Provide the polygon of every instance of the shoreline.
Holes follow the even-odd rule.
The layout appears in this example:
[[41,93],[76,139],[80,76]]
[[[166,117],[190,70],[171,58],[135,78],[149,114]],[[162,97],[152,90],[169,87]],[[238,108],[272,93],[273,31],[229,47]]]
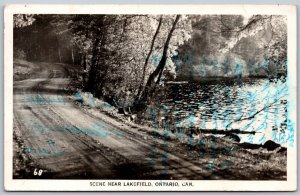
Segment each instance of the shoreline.
[[[246,166],[250,171],[244,171],[249,174],[254,173],[258,175],[253,178],[253,174],[247,178],[237,176],[239,180],[249,179],[253,180],[266,179],[285,180],[287,176],[286,168],[287,164],[287,148],[281,146],[269,140],[262,144],[245,143],[240,143],[236,141],[229,136],[217,137],[205,133],[203,137],[195,136],[189,136],[183,133],[175,133],[162,129],[151,128],[151,127],[140,125],[129,121],[115,110],[115,112],[110,111],[106,111],[96,106],[92,107],[83,103],[81,105],[71,96],[70,98],[76,105],[81,107],[85,112],[101,118],[105,121],[118,127],[125,131],[129,131],[135,136],[140,136],[145,141],[153,141],[153,139],[162,146],[173,145],[172,151],[176,153],[180,151],[180,153],[185,152],[192,153],[190,154],[184,154],[184,156],[193,156],[194,160],[200,159],[204,160],[205,156],[209,158],[204,161],[208,161],[208,169],[217,170],[215,174],[219,175],[218,171],[222,172],[225,170],[231,172],[227,169],[230,168],[234,165],[238,169],[235,171],[243,171]],[[206,179],[210,179],[214,178],[214,175],[210,176],[207,176]],[[215,179],[219,179],[218,175]],[[233,177],[232,174],[229,178]]]

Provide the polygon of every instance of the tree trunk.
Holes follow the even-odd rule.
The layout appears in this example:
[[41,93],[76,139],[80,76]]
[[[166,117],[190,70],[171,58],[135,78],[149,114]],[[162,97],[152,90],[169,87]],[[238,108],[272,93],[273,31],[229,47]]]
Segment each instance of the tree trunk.
[[[106,40],[107,27],[104,27],[105,16],[101,16],[103,17],[100,17],[97,23],[97,27],[95,33],[94,31],[93,38],[94,36],[95,40],[93,43],[92,53],[91,66],[89,71],[86,85],[83,90],[90,92],[94,95],[97,93],[99,80],[100,69],[99,67],[101,59],[101,55],[104,55],[102,50],[103,50]],[[88,37],[88,33],[86,30],[86,37]]]
[[61,63],[62,62],[61,58],[61,54],[59,46],[58,47],[58,52],[59,62]]
[[75,63],[74,60],[74,52],[73,47],[72,45],[71,52],[72,61],[73,67]]
[[86,58],[86,54],[85,52],[82,56],[82,64],[83,68],[82,79],[82,86],[84,87],[86,84],[86,76],[87,72],[86,68],[87,70]]
[[140,99],[141,94],[144,88],[144,82],[146,74],[147,66],[148,66],[148,62],[153,51],[154,46],[156,38],[159,33],[162,22],[162,15],[159,20],[159,23],[155,33],[153,37],[152,42],[150,48],[150,50],[146,58],[145,63],[143,69],[142,79],[139,87],[137,98]]
[[[89,73],[88,81],[85,88],[85,91],[89,91],[90,92],[93,94],[95,93],[95,84],[97,75],[98,59],[98,46],[100,41],[100,37],[98,36],[96,36],[95,43],[94,41],[93,48],[92,56],[91,67]],[[96,33],[99,34],[101,33]]]
[[[99,68],[101,60],[101,57],[104,58],[105,53],[104,48],[105,43],[106,45],[106,35],[107,31],[105,29],[98,32],[93,46],[92,62],[90,71],[89,72],[89,76],[87,84],[86,91],[88,91],[92,93],[93,95],[98,94],[99,94],[99,84],[105,75],[100,75],[100,71],[103,71],[106,67],[105,68],[103,63],[106,60],[102,59],[102,67]],[[100,42],[100,47],[99,45]]]
[[163,70],[166,64],[167,57],[167,53],[169,46],[170,40],[175,29],[177,22],[179,21],[180,15],[176,15],[176,18],[174,22],[173,23],[171,30],[170,30],[166,41],[164,45],[163,54],[161,59],[156,69],[155,70],[149,77],[146,85],[141,98],[140,99],[141,102],[146,102],[148,98],[151,98],[152,94],[156,87],[155,80],[157,77],[158,81],[157,79],[156,83],[159,83]]

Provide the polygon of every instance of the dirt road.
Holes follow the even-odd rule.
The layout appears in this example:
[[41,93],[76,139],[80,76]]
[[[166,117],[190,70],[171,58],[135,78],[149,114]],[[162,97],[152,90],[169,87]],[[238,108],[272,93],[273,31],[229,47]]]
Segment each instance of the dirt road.
[[86,179],[90,178],[107,179],[202,179],[211,173],[200,168],[201,164],[188,159],[176,152],[172,152],[173,143],[169,143],[161,139],[145,135],[135,129],[131,129],[109,117],[101,114],[96,116],[89,114],[68,99],[65,89],[69,81],[68,74],[63,64],[35,64],[40,66],[31,78],[14,82],[14,178],[71,178]]

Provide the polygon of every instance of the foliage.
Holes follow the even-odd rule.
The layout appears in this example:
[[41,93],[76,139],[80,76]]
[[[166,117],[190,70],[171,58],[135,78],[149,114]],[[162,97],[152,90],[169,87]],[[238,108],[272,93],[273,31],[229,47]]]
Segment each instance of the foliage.
[[35,20],[35,19],[33,14],[14,14],[13,16],[13,20],[14,28],[19,28],[31,25]]
[[[74,37],[73,41],[78,45],[81,50],[89,56],[91,60],[89,72],[95,74],[89,76],[89,80],[87,89],[97,96],[106,96],[119,97],[124,96],[126,91],[131,91],[131,99],[135,99],[138,93],[139,86],[144,85],[150,74],[157,66],[162,57],[163,47],[167,37],[168,32],[171,27],[174,16],[130,15],[94,16],[76,17],[70,22]],[[166,76],[175,77],[175,68],[171,58],[174,54],[177,47],[190,37],[191,28],[184,17],[179,21],[168,48],[166,68],[164,72]],[[155,40],[153,46],[150,56],[148,56],[153,37],[157,29],[160,17],[162,18],[161,23],[161,27]],[[149,66],[145,66],[147,55],[150,59]]]
[[[202,74],[202,77],[219,76],[232,77],[238,61],[243,64],[243,76],[275,76],[280,72],[286,73],[287,32],[286,25],[286,16],[271,16],[257,15],[246,17],[238,15],[222,15],[195,17],[193,21],[193,34],[191,39],[185,44],[179,47],[178,51],[179,55],[176,65],[179,73],[179,77],[185,78],[194,75],[198,76]],[[215,63],[219,67],[220,71],[210,75],[210,70]],[[268,59],[269,64],[265,65],[265,58]],[[201,67],[201,72],[197,71],[199,66]],[[203,72],[208,73],[203,76]]]
[[286,18],[282,16],[272,16],[256,15],[247,17],[239,15],[110,15],[28,15],[16,14],[14,18],[14,45],[15,53],[22,51],[21,56],[30,61],[43,61],[69,63],[80,68],[78,80],[84,90],[90,92],[96,97],[101,97],[115,101],[120,106],[125,104],[130,105],[138,101],[144,101],[155,94],[156,86],[165,81],[175,79],[178,73],[194,77],[221,76],[231,77],[238,75],[275,75],[286,71],[287,45],[287,39]]

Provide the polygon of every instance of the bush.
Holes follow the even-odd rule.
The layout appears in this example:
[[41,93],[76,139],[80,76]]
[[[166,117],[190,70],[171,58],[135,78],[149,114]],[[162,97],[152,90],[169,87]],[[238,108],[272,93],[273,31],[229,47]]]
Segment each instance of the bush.
[[26,52],[25,54],[24,50],[17,48],[15,48],[13,52],[13,58],[16,59],[21,59],[26,60]]

